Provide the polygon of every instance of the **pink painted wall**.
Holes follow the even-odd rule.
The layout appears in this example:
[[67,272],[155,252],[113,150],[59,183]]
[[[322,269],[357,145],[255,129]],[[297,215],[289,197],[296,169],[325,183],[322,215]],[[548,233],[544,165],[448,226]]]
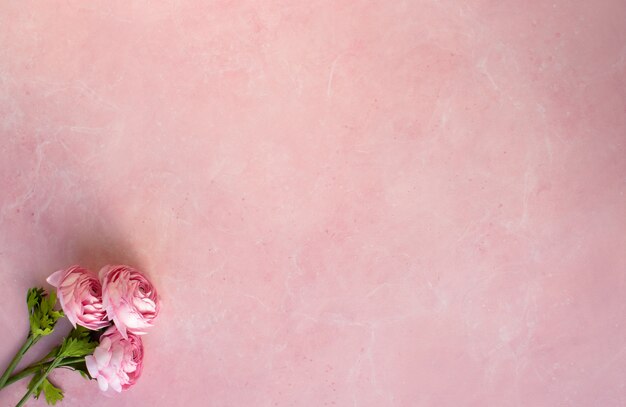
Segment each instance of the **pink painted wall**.
[[[107,263],[126,262],[146,270],[161,290],[164,305],[158,326],[145,339],[147,352],[144,376],[134,389],[113,397],[102,396],[95,385],[68,371],[53,376],[66,391],[67,406],[626,406],[626,3],[619,0],[589,1],[271,1],[67,1],[63,2],[1,1],[0,12],[0,363],[4,368],[26,334],[25,291],[59,268],[78,262],[96,269]],[[0,406],[13,406],[25,390],[21,382],[0,393]]]

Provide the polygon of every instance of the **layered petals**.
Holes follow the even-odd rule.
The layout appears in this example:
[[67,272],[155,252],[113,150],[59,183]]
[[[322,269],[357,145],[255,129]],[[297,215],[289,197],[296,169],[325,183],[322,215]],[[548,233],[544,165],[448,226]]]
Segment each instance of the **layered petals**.
[[128,389],[134,385],[141,375],[143,364],[143,345],[140,337],[128,332],[125,338],[115,326],[110,326],[100,338],[100,343],[92,355],[87,356],[85,360],[88,371],[91,377],[97,380],[99,387],[102,391],[106,391],[110,388],[117,392]]
[[48,277],[47,282],[57,288],[57,297],[65,314],[74,327],[79,325],[91,330],[97,330],[107,326],[109,323],[102,301],[102,288],[100,282],[94,273],[86,269],[76,265],[64,270],[59,270]]
[[99,277],[102,284],[102,302],[108,318],[114,322],[123,338],[127,338],[129,333],[140,335],[145,334],[152,325],[158,315],[160,306],[158,296],[155,288],[147,278],[140,272],[128,266],[119,265],[117,266],[105,266],[100,270]]

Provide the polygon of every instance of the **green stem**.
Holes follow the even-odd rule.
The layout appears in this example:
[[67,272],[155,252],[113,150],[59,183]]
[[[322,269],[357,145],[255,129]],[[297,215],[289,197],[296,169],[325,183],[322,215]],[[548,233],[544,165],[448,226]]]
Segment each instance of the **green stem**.
[[26,403],[33,393],[43,382],[52,371],[59,365],[60,365],[63,359],[62,357],[56,357],[50,364],[39,379],[33,386],[29,386],[29,388],[26,393],[16,406],[17,407],[22,407]]
[[4,386],[5,387],[9,386],[11,384],[39,371],[42,368],[39,366],[33,366],[26,368],[19,372],[11,376],[6,382]]
[[[6,382],[4,387],[7,387],[12,384],[43,369],[47,369],[52,362],[49,361],[45,362],[41,361],[30,366],[16,373],[9,378]],[[62,361],[56,368],[68,368],[72,370],[79,370],[81,366],[77,366],[75,364],[84,363],[84,358],[67,358]]]
[[[30,366],[11,376],[5,383],[4,388],[26,377],[39,371],[44,368],[48,369],[46,368],[53,362],[47,361],[40,361]],[[80,357],[81,358],[68,358],[64,360],[56,367],[61,368],[67,367],[76,370],[75,364],[84,362],[84,358]]]
[[26,341],[11,361],[9,365],[5,371],[0,378],[0,389],[3,388],[14,370],[24,355],[30,348],[33,345],[37,342],[40,337],[39,336],[35,337],[31,334],[29,334]]

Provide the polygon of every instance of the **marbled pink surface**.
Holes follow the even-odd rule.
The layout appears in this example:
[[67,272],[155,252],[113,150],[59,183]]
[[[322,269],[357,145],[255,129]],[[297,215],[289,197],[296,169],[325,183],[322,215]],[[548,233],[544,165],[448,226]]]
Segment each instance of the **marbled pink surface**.
[[[77,262],[95,269],[107,263],[128,263],[146,270],[160,289],[164,308],[157,327],[146,338],[145,374],[134,389],[111,398],[100,394],[96,384],[67,371],[53,376],[66,391],[66,406],[626,406],[626,2],[619,0],[477,1],[153,1],[0,1],[0,364],[4,368],[26,334],[25,291],[54,271]],[[13,406],[24,392],[25,382],[0,392],[0,406]]]

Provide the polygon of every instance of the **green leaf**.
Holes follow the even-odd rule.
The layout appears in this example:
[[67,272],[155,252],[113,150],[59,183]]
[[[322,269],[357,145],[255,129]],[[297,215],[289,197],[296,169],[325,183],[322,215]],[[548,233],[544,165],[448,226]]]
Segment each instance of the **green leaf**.
[[80,362],[76,362],[69,365],[64,366],[62,367],[67,368],[77,372],[84,378],[88,380],[92,380],[91,376],[89,375],[87,367],[86,368],[86,363],[84,359]]
[[77,357],[86,356],[92,354],[96,346],[87,340],[71,339],[68,338],[64,340],[60,353],[60,357]]
[[55,405],[57,402],[62,400],[64,396],[62,390],[53,385],[47,378],[43,379],[40,385],[35,388],[34,387],[41,378],[44,373],[43,369],[35,373],[28,386],[28,390],[33,389],[33,398],[38,399],[43,391],[47,404],[51,405]]
[[28,290],[27,297],[27,303],[29,310],[31,310],[37,305],[40,303],[43,296],[44,291],[45,292],[43,288],[32,288]]
[[64,395],[61,389],[53,385],[48,379],[44,379],[42,383],[41,387],[43,391],[47,404],[51,405],[55,405],[59,401],[63,400]]
[[68,338],[80,339],[89,338],[91,331],[88,329],[82,326],[78,325],[76,328],[72,329],[68,335]]
[[41,393],[41,386],[34,387],[36,384],[41,378],[44,372],[43,369],[38,371],[33,375],[33,376],[31,380],[28,385],[28,389],[34,389],[33,392],[33,397],[38,398]]
[[90,333],[92,332],[83,327],[79,326],[72,330],[68,336],[64,339],[58,354],[59,357],[81,357],[91,355],[99,343],[95,336]]
[[64,316],[62,311],[53,309],[56,303],[56,294],[53,292],[47,295],[45,290],[41,288],[32,288],[28,290],[27,299],[27,303],[29,311],[29,323],[32,335],[36,337],[49,335],[54,330],[57,320]]

